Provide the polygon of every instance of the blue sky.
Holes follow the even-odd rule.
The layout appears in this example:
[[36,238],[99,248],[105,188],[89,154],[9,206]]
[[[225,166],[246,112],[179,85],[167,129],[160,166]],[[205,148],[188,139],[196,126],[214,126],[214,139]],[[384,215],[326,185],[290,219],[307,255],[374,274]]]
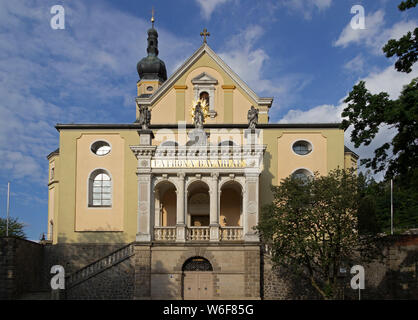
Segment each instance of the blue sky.
[[[94,0],[48,1],[0,0],[0,182],[0,216],[6,216],[6,201],[7,181],[11,181],[11,215],[25,222],[28,239],[38,239],[42,233],[47,231],[47,155],[58,147],[58,133],[53,126],[57,123],[130,123],[135,120],[136,64],[146,53],[146,39],[152,5],[156,12],[156,27],[159,33],[160,58],[165,61],[169,76],[202,44],[200,33],[205,26],[211,34],[207,43],[261,96],[273,96],[275,100],[270,113],[271,122],[338,122],[344,105],[342,101],[357,81],[365,78],[368,88],[375,93],[385,90],[395,99],[405,84],[418,75],[417,67],[409,74],[396,73],[392,61],[384,57],[381,48],[390,38],[398,38],[418,25],[417,11],[411,10],[403,13],[397,10],[398,0],[265,0],[261,1],[239,0],[117,1]],[[353,30],[350,26],[352,5],[361,4],[365,10],[366,30]],[[65,8],[65,30],[54,30],[50,28],[51,7],[58,4]],[[383,127],[374,144],[355,150],[363,157],[370,156],[375,148],[393,136],[393,130]],[[347,130],[345,143],[352,148]]]

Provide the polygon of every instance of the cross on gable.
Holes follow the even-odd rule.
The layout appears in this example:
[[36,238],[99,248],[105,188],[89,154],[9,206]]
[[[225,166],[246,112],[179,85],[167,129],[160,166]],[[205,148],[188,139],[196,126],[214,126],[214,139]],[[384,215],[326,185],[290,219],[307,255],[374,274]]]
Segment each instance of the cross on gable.
[[211,35],[209,34],[211,33],[207,32],[207,30],[208,29],[204,28],[203,32],[200,33],[200,36],[203,36],[204,38],[203,42],[206,43],[207,43],[207,41],[206,37]]

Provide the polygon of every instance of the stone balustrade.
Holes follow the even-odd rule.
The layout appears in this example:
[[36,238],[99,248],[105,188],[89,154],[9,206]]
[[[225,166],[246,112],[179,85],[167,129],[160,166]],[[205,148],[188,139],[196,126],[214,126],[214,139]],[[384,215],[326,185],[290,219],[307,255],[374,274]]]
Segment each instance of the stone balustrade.
[[[210,241],[210,227],[206,226],[200,227],[186,227],[186,241]],[[229,226],[227,227],[220,227],[219,234],[219,241],[238,241],[243,240],[243,228],[236,226]],[[154,241],[176,241],[176,226],[171,226],[169,227],[154,227]]]
[[186,240],[193,241],[205,241],[210,239],[210,227],[188,227],[187,230],[187,235]]
[[220,230],[220,240],[223,241],[231,241],[242,240],[243,238],[243,228],[241,227],[232,227],[228,226],[230,227],[221,227]]
[[154,239],[157,241],[175,241],[176,239],[176,227],[174,226],[170,227],[154,227]]

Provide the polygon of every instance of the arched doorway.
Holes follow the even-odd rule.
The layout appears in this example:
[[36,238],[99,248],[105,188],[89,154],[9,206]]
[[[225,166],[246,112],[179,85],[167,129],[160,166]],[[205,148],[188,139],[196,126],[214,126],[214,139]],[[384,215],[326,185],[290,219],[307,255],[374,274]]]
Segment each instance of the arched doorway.
[[240,183],[233,181],[228,181],[222,185],[221,189],[220,204],[220,225],[223,227],[229,226],[232,227],[237,227],[242,226],[241,222],[242,214],[242,189]]
[[213,270],[212,266],[208,260],[202,257],[196,256],[198,257],[193,257],[186,260],[182,267],[183,277],[183,298],[186,300],[210,300],[213,296]]
[[210,202],[209,190],[209,186],[205,182],[201,181],[194,181],[189,185],[188,190],[188,199],[187,203],[189,224],[192,227],[205,227],[209,226]]
[[176,191],[174,184],[168,181],[162,181],[156,185],[154,195],[155,193],[156,222],[156,226],[167,227],[176,225],[177,198]]

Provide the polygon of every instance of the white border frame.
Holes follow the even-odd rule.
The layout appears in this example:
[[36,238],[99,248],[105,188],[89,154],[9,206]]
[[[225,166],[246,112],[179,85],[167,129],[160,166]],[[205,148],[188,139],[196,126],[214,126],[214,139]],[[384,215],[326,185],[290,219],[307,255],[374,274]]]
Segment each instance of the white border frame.
[[[113,148],[112,144],[108,141],[104,139],[98,139],[100,140],[96,140],[90,144],[90,152],[94,154],[96,156],[100,157],[104,157],[108,155],[112,152]],[[93,144],[97,143],[98,142],[103,142],[107,143],[110,147],[110,151],[107,153],[103,155],[99,155],[94,152],[93,152],[92,148]]]
[[[301,157],[305,157],[311,155],[314,151],[314,144],[310,141],[307,139],[297,139],[292,142],[290,146],[291,150],[293,153],[294,154]],[[297,154],[293,149],[294,144],[301,141],[303,141],[309,143],[311,146],[311,151],[308,153],[304,155]]]
[[309,169],[305,167],[301,167],[299,168],[298,168],[292,171],[291,175],[292,177],[294,173],[299,170],[304,170],[308,171],[311,175],[311,177],[314,177],[314,173]]

